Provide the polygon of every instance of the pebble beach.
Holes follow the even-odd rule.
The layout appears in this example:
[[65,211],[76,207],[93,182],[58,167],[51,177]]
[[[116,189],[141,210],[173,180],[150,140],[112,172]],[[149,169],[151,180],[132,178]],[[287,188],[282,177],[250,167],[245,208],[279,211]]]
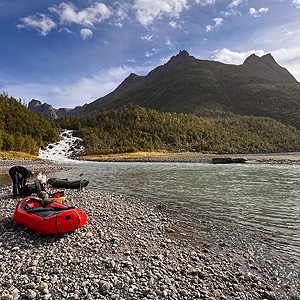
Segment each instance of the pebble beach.
[[[157,204],[146,203],[129,197],[87,188],[83,191],[65,190],[67,197],[64,204],[85,210],[88,217],[87,223],[82,227],[72,232],[61,235],[44,236],[13,222],[14,210],[18,200],[12,197],[11,187],[0,188],[0,300],[9,299],[115,299],[123,300],[132,299],[195,299],[224,300],[245,299],[249,300],[286,299],[295,300],[300,299],[300,285],[293,281],[276,280],[281,269],[268,269],[261,264],[255,253],[246,247],[232,247],[228,237],[214,239],[214,241],[190,239],[177,219],[164,212],[164,208]],[[43,171],[51,170],[51,166],[45,164]]]
[[73,205],[84,210],[89,215],[86,225],[73,232],[54,236],[43,236],[14,222],[13,215],[17,200],[11,197],[11,189],[7,187],[0,190],[0,292],[0,299],[144,299],[253,299],[300,299],[295,293],[288,298],[283,291],[271,285],[272,276],[255,265],[255,258],[248,252],[234,250],[227,246],[224,240],[215,245],[204,242],[196,242],[185,238],[183,233],[175,229],[177,222],[166,215],[157,207],[148,205],[122,195],[104,194],[100,192],[87,189],[81,192],[67,189],[66,205]]

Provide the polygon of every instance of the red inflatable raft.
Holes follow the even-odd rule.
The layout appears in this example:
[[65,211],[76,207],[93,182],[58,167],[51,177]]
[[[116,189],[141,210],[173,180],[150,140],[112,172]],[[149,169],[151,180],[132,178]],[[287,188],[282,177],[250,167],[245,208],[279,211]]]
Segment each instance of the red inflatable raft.
[[57,202],[52,201],[48,201],[35,197],[29,196],[20,201],[19,202],[16,207],[14,215],[14,221],[19,224],[23,225],[43,235],[50,234],[62,234],[67,232],[72,231],[82,226],[86,223],[87,217],[86,213],[80,209],[76,209]]

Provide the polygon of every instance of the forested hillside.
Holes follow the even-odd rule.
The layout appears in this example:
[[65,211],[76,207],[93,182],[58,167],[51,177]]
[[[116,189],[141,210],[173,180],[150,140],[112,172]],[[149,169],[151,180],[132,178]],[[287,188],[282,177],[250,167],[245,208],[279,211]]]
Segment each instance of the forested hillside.
[[0,150],[9,151],[21,151],[33,154],[37,154],[40,147],[46,142],[53,142],[59,140],[59,136],[60,128],[52,121],[43,117],[42,115],[38,115],[28,110],[26,106],[16,99],[5,94],[0,94]]
[[83,140],[87,154],[101,154],[143,151],[163,150],[174,151],[183,151],[244,152],[259,152],[268,151],[272,152],[283,151],[300,151],[300,132],[293,127],[284,125],[270,118],[264,117],[257,117],[232,115],[215,118],[201,118],[191,114],[161,113],[152,109],[130,105],[119,109],[96,111],[84,116],[66,117],[57,120],[61,127],[80,130],[83,134]]

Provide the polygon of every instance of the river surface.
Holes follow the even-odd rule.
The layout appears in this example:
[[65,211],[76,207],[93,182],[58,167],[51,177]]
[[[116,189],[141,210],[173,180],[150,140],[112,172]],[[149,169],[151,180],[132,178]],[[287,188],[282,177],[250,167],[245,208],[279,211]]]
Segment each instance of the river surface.
[[90,180],[89,187],[105,191],[132,196],[142,200],[163,205],[168,213],[179,217],[192,227],[196,228],[206,221],[214,224],[218,235],[223,234],[230,235],[231,229],[233,235],[238,232],[248,234],[243,237],[259,236],[260,240],[256,242],[266,244],[270,251],[277,251],[279,256],[288,260],[292,259],[300,263],[300,192],[299,187],[300,165],[282,164],[238,164],[218,165],[203,163],[146,163],[124,162],[79,162],[69,164],[75,167],[70,170],[48,175],[52,176],[67,177],[71,180],[79,179],[80,173],[85,178]]

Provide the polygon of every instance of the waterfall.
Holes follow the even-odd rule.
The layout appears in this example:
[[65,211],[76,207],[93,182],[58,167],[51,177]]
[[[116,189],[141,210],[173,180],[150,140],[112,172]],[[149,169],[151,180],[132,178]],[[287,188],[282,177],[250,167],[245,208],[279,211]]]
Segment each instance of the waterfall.
[[55,143],[45,145],[40,149],[38,157],[42,159],[46,159],[52,162],[59,163],[63,163],[72,161],[76,160],[76,153],[84,150],[83,146],[80,146],[81,138],[74,136],[73,130],[69,130],[63,129],[60,134],[61,140]]

